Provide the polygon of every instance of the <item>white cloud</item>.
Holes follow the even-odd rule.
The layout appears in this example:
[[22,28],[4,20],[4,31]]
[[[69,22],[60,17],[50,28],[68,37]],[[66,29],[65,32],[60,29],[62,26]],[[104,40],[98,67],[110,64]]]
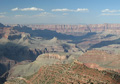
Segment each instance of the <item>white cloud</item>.
[[57,12],[57,11],[60,12],[83,12],[90,11],[86,8],[79,8],[75,10],[71,9],[64,8],[62,9],[53,9],[50,11]]
[[86,8],[82,8],[84,9],[79,8],[75,11],[79,12],[84,11],[90,11]]
[[25,8],[19,10],[23,11],[44,11],[44,9],[33,7],[29,8]]
[[33,7],[29,8],[21,8],[23,9],[19,8],[14,8],[10,10],[14,11],[19,11],[17,10],[22,11],[44,11],[44,9]]
[[105,10],[100,11],[104,13],[107,12],[111,13],[120,12],[120,10],[116,10],[104,9]]
[[52,17],[56,16],[51,13],[45,12],[43,12],[37,15],[33,15],[38,17],[39,16],[52,16]]
[[5,16],[4,15],[0,15],[0,18],[4,18]]
[[22,17],[26,15],[24,15],[15,15],[15,17]]
[[16,11],[20,9],[16,8],[18,7],[11,9],[12,11]]
[[103,13],[100,15],[105,16],[120,16],[120,10],[115,10],[105,9],[101,11]]
[[0,12],[0,15],[4,14],[3,15],[7,13],[5,12]]
[[74,11],[66,8],[63,9],[52,9],[53,12],[59,11],[62,12],[60,11],[64,12],[69,11]]
[[7,12],[0,12],[0,18],[4,18],[6,13]]
[[61,15],[68,15],[68,13],[64,13]]
[[38,15],[36,16],[45,16],[51,14],[47,12],[43,12]]
[[104,16],[120,16],[120,14],[108,13],[104,13],[100,15]]
[[57,16],[53,14],[48,12],[42,12],[36,15],[14,15],[15,18],[23,18],[21,17],[26,18],[31,18],[42,17],[47,16],[49,17],[53,17]]

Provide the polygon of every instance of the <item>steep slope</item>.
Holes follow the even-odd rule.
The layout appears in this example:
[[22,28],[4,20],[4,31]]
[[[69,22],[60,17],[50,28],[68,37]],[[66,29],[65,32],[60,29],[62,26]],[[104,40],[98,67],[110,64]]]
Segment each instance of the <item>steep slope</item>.
[[89,68],[77,61],[74,62],[70,64],[57,64],[50,66],[44,66],[40,68],[38,72],[33,75],[32,75],[28,77],[20,77],[13,79],[10,80],[5,83],[6,84],[120,84],[120,75],[116,74],[118,73],[103,71],[97,71],[99,70]]

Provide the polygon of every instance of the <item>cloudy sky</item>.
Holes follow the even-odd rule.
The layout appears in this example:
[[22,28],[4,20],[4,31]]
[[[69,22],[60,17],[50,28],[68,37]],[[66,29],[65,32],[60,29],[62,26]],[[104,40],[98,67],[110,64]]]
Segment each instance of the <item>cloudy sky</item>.
[[120,0],[0,0],[0,22],[6,24],[95,24],[112,23],[120,23]]

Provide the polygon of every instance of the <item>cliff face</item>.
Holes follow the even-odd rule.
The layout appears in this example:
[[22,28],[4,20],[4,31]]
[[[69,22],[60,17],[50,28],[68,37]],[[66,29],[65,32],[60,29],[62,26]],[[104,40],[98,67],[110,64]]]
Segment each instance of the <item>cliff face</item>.
[[30,27],[34,30],[39,29],[43,30],[46,29],[56,31],[62,33],[74,35],[82,35],[89,32],[104,32],[104,31],[116,34],[119,34],[120,32],[119,28],[120,30],[120,24],[91,24],[89,25],[27,25]]

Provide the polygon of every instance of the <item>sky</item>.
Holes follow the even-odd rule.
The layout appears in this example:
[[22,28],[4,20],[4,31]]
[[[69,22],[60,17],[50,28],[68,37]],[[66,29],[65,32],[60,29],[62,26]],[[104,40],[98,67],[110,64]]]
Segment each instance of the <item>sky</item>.
[[113,23],[120,23],[120,0],[0,0],[0,23],[7,24],[96,24]]

